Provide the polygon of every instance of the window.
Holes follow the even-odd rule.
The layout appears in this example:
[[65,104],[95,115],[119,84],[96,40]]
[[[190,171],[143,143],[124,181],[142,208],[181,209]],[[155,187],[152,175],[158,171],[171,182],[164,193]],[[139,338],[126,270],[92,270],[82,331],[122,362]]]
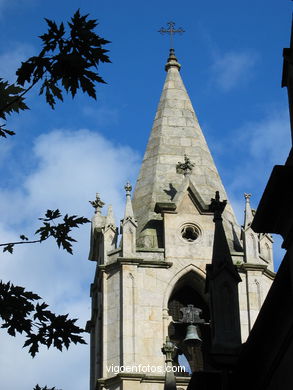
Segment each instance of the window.
[[188,242],[194,242],[198,238],[200,234],[200,230],[199,229],[196,225],[189,223],[190,224],[186,224],[181,227],[181,235],[184,240]]

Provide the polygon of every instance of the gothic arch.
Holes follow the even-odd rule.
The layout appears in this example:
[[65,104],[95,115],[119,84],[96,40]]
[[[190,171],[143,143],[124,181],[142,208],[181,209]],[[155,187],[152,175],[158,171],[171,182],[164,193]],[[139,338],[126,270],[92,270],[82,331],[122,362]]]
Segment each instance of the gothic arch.
[[[189,307],[197,308],[201,310],[201,318],[208,322],[210,318],[209,307],[205,290],[205,273],[194,264],[190,264],[181,270],[171,279],[165,292],[164,300],[165,316],[165,333],[177,347],[176,353],[173,357],[173,365],[179,365],[180,356],[184,356],[192,372],[202,370],[205,365],[207,346],[209,342],[209,330],[204,326],[195,326],[188,322],[182,321],[183,311]],[[194,344],[195,340],[200,342],[196,345]],[[193,333],[190,332],[193,326]],[[194,333],[194,328],[197,331]]]
[[168,303],[171,296],[178,281],[191,272],[192,273],[194,274],[195,278],[199,283],[204,285],[206,274],[204,271],[197,266],[193,264],[189,264],[176,273],[173,277],[169,282],[165,291],[163,301],[163,310],[167,310],[168,308]]

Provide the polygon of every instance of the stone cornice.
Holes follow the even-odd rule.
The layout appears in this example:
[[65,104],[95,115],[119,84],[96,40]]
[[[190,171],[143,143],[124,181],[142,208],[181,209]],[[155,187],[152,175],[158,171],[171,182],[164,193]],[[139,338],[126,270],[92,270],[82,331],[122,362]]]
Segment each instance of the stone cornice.
[[113,255],[121,252],[122,251],[120,247],[118,248],[116,248],[109,251],[107,253],[108,256],[112,256]]
[[176,213],[176,204],[172,202],[157,202],[155,205],[155,209],[153,210],[157,213],[162,213],[160,214],[167,213]]
[[230,251],[231,256],[236,257],[243,257],[244,256],[244,252],[238,252],[232,251],[234,252]]
[[169,268],[174,264],[171,262],[152,260],[146,260],[139,258],[130,258],[118,257],[116,261],[108,264],[98,265],[99,270],[106,272],[119,268],[123,265],[134,265],[138,267],[147,268]]
[[165,249],[163,248],[142,248],[138,247],[136,251],[138,252],[153,253],[164,253]]
[[261,271],[262,273],[263,274],[273,280],[275,277],[276,273],[272,271],[267,268],[267,265],[257,264],[248,263],[244,263],[242,264],[237,266],[239,272],[256,271]]

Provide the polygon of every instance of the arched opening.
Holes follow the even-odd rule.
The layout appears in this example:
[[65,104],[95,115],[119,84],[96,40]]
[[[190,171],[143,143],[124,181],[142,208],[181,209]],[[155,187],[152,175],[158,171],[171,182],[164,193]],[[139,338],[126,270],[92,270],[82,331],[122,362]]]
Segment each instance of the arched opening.
[[172,322],[169,324],[168,333],[170,339],[176,346],[176,352],[173,358],[173,364],[178,365],[185,366],[187,373],[203,370],[207,365],[206,358],[209,347],[210,333],[209,326],[202,324],[197,325],[194,327],[189,327],[193,323],[183,322],[183,311],[192,304],[194,308],[200,309],[200,318],[209,323],[210,316],[207,299],[204,293],[204,287],[205,281],[197,273],[190,271],[178,280],[172,292],[168,302],[168,308],[169,314],[172,318]]

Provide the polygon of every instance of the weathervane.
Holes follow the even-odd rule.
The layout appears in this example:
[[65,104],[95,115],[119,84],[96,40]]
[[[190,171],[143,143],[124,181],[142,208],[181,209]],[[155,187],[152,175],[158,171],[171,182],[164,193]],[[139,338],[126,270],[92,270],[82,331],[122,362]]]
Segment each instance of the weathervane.
[[169,21],[167,24],[169,28],[167,29],[163,28],[163,27],[159,30],[157,31],[160,32],[162,34],[166,34],[164,33],[170,34],[170,48],[173,48],[173,36],[175,33],[179,33],[181,34],[185,32],[181,27],[179,29],[175,29],[175,22]]

